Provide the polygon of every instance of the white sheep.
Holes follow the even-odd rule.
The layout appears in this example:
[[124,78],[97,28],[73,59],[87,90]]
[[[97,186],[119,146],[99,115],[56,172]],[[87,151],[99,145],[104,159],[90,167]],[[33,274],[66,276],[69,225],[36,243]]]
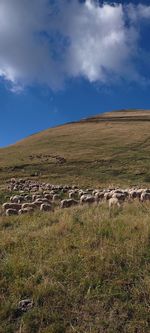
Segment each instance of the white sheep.
[[7,211],[5,210],[9,209],[14,209],[18,211],[20,208],[21,210],[21,204],[15,203],[9,203],[7,202],[2,205],[3,210]]
[[41,204],[40,209],[40,211],[51,211],[52,209],[51,205],[49,204],[43,204],[45,203]]
[[6,216],[17,215],[18,215],[18,211],[16,209],[12,209],[8,208],[10,209],[6,209]]
[[116,207],[120,208],[121,206],[120,202],[119,202],[118,198],[110,198],[108,201],[109,205],[109,209],[113,208],[111,207]]
[[60,207],[61,208],[66,208],[77,205],[78,203],[78,201],[73,199],[63,199],[65,200],[61,200]]

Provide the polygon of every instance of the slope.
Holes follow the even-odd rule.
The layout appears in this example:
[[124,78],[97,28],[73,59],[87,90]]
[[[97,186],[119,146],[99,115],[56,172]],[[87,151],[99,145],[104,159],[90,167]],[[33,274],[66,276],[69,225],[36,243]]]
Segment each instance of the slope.
[[131,184],[140,183],[147,184],[150,180],[150,110],[121,110],[81,120],[80,122],[72,123],[52,128],[31,136],[7,148],[0,149],[0,181],[5,180],[12,176],[41,178],[56,183],[74,183],[84,185],[115,184]]

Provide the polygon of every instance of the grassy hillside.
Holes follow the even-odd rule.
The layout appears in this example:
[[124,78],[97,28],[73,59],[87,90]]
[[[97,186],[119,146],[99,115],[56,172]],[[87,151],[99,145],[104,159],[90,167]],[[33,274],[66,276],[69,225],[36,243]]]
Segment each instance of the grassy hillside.
[[[1,260],[0,273],[1,277],[0,328],[1,333],[85,333],[150,333],[150,327],[150,223],[150,208],[136,203],[124,207],[123,211],[114,212],[111,219],[105,204],[97,207],[83,207],[56,211],[52,214],[48,213],[41,215],[37,212],[34,216],[4,217],[0,217],[1,245]],[[17,311],[19,301],[25,298],[33,299],[34,306],[25,313]]]
[[[0,215],[0,333],[150,333],[150,207],[149,203],[142,204],[135,201],[131,203],[125,203],[122,209],[117,209],[110,213],[106,202],[89,207],[85,205],[62,210],[57,207],[54,212],[45,213],[38,211],[32,214],[14,216],[10,217]],[[50,129],[32,136],[14,145],[4,149],[0,149],[0,204],[10,197],[5,188],[6,180],[12,176],[33,178],[59,184],[63,183],[97,187],[111,185],[122,185],[126,187],[130,184],[140,184],[149,186],[150,178],[150,111],[122,110],[83,120],[79,122]],[[18,305],[19,301],[28,298],[33,299],[33,307],[26,312],[19,311]]]
[[138,110],[124,110],[108,113],[83,120],[79,122],[53,128],[47,130],[29,137],[8,148],[0,149],[0,182],[11,176],[36,177],[49,180],[53,183],[75,183],[81,185],[90,185],[94,186],[106,184],[148,184],[150,181],[150,111]]

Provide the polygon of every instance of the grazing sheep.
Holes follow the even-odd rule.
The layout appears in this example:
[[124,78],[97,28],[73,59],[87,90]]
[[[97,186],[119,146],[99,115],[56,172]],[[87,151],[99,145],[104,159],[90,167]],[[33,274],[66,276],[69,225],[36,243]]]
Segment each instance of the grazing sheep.
[[70,199],[74,197],[75,195],[75,191],[70,191],[68,195]]
[[108,202],[109,202],[109,209],[113,208],[111,207],[116,207],[120,208],[121,206],[120,202],[119,202],[118,198],[110,198]]
[[80,204],[88,203],[89,204],[96,202],[96,198],[93,196],[87,195],[89,196],[85,195],[82,195],[80,198]]
[[20,215],[33,212],[33,208],[31,207],[25,207],[27,208],[23,208],[18,211],[19,215]]
[[112,196],[112,198],[116,198],[120,201],[118,202],[124,202],[126,198],[126,196],[122,193],[116,192],[118,193],[114,193]]
[[10,199],[11,202],[16,203],[21,203],[24,199],[25,198],[21,195],[14,195],[16,196],[12,196]]
[[42,199],[42,196],[38,194],[34,194],[33,196],[32,194],[32,201],[34,201],[38,199]]
[[35,206],[40,207],[42,203],[43,204],[50,204],[50,201],[48,199],[44,198],[40,199],[38,199],[33,202],[35,205]]
[[16,184],[16,179],[15,178],[11,178],[10,182],[14,184],[15,182]]
[[102,201],[104,197],[104,192],[96,192],[95,195],[94,195],[97,202]]
[[140,198],[140,194],[135,190],[131,190],[130,192],[129,190],[129,200],[133,200],[137,198]]
[[15,203],[9,203],[7,202],[2,205],[3,210],[7,211],[5,210],[9,209],[14,209],[18,211],[20,208],[21,210],[21,204]]
[[24,199],[26,200],[24,201],[32,201],[32,196],[30,195],[25,195]]
[[63,200],[62,200],[60,204],[60,208],[66,208],[77,205],[78,203],[78,201],[73,199],[65,199]]
[[52,198],[52,200],[53,202],[59,200],[60,198],[59,194],[54,194]]
[[44,197],[49,200],[52,200],[53,196],[54,195],[48,194],[44,194]]
[[12,209],[8,208],[10,209],[6,209],[6,216],[17,215],[18,215],[18,211],[16,209]]
[[112,196],[110,192],[106,192],[104,195],[104,198],[106,201],[110,199]]
[[[14,210],[22,214],[32,212],[35,208],[39,208],[42,211],[51,211],[53,206],[58,206],[61,199],[60,206],[62,208],[74,206],[74,205],[88,203],[86,204],[98,203],[103,200],[103,201],[108,200],[110,209],[113,207],[120,207],[123,202],[127,200],[132,203],[134,199],[138,198],[140,202],[150,201],[150,189],[146,188],[140,188],[136,185],[133,185],[133,187],[124,189],[116,187],[109,186],[108,188],[89,188],[83,189],[76,186],[62,185],[54,185],[47,183],[35,181],[28,179],[19,179],[13,178],[7,182],[7,187],[11,193],[12,192],[17,191],[16,195],[13,194],[10,198],[10,202],[6,202],[2,205],[3,211],[12,210],[12,215]],[[68,199],[61,200],[62,193],[67,193]],[[78,196],[78,201],[74,199]],[[7,213],[11,215],[11,211]]]
[[32,203],[26,203],[22,204],[21,209],[28,208],[36,209],[34,208],[36,208],[36,204],[34,202]]
[[35,186],[31,188],[30,191],[33,192],[37,192],[38,191],[38,187]]
[[52,209],[51,205],[49,204],[41,204],[40,209],[40,211],[51,211]]
[[140,198],[141,202],[150,201],[150,193],[145,191],[145,192],[142,193]]

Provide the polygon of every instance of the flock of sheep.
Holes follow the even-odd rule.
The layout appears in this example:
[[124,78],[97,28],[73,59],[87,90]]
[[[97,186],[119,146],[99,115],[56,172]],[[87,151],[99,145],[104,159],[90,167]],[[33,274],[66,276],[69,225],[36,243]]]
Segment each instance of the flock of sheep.
[[95,203],[98,204],[102,202],[108,201],[109,209],[113,207],[119,207],[126,201],[131,202],[137,198],[141,202],[150,201],[150,189],[134,188],[123,189],[119,188],[99,189],[88,189],[84,190],[76,186],[60,185],[52,185],[48,183],[41,183],[27,179],[17,179],[13,178],[8,182],[7,189],[12,194],[8,202],[3,203],[2,207],[2,211],[6,216],[23,214],[32,212],[37,209],[41,211],[53,211],[56,207],[65,208],[78,205],[89,204]]

